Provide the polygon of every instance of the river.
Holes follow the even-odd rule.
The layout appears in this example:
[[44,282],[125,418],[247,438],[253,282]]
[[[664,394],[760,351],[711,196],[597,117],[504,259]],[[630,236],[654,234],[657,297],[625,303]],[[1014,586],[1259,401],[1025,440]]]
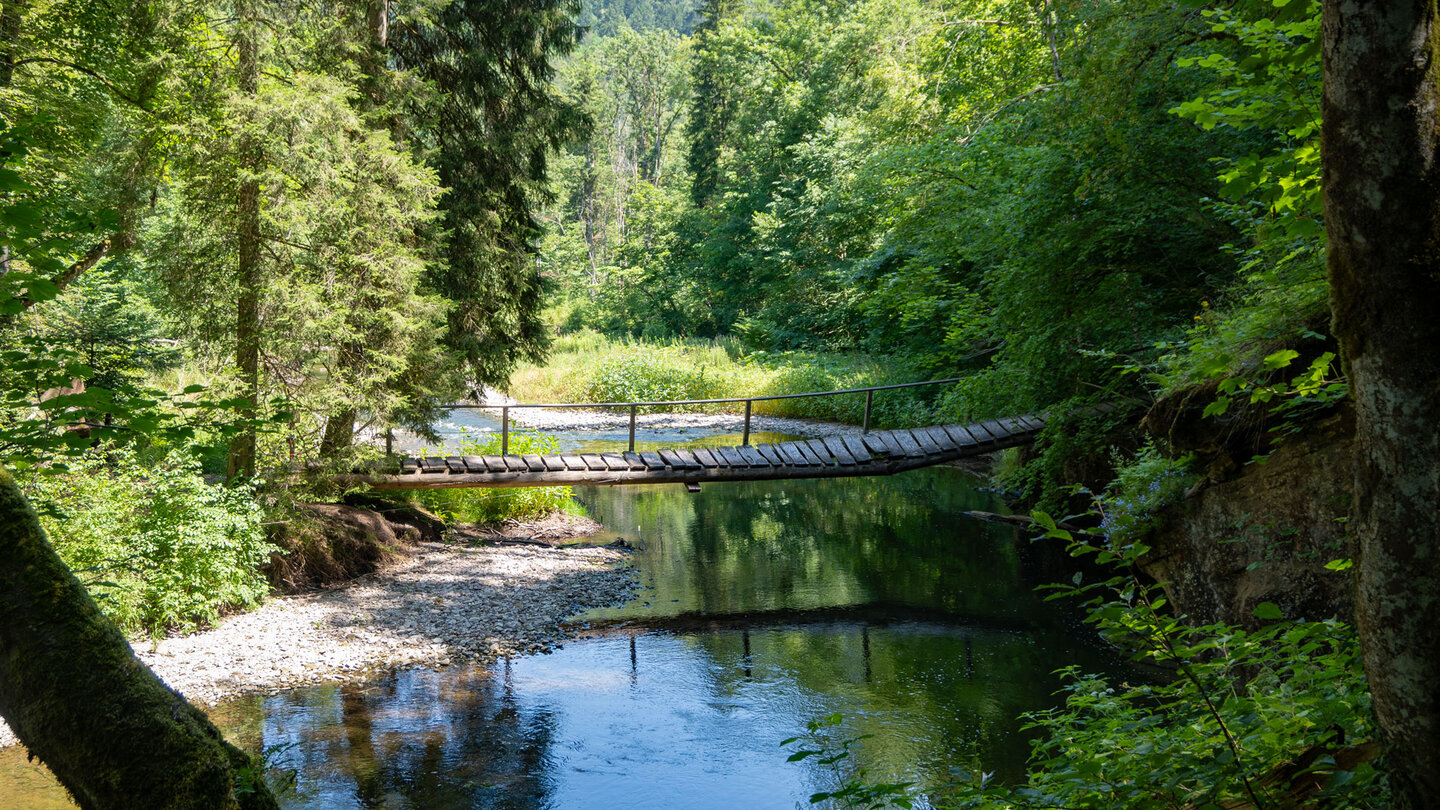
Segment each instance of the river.
[[[1055,705],[1061,666],[1114,671],[1113,660],[1079,626],[1073,609],[1044,601],[1032,588],[1056,576],[1014,531],[966,517],[965,511],[1002,509],[971,473],[945,466],[883,478],[708,484],[694,495],[679,485],[575,488],[575,498],[606,528],[595,541],[628,540],[642,588],[636,601],[576,618],[577,639],[548,654],[509,659],[494,666],[398,671],[369,684],[313,687],[226,702],[211,714],[233,739],[296,776],[283,805],[298,808],[793,808],[837,784],[836,768],[789,761],[780,741],[803,732],[807,722],[839,712],[843,722],[826,730],[832,744],[863,735],[846,764],[865,768],[870,779],[943,786],[959,768],[1016,780],[1029,750],[1018,715]],[[12,750],[0,762],[7,780],[35,780]],[[615,437],[596,435],[569,447],[610,450]],[[33,806],[64,805],[31,790]]]

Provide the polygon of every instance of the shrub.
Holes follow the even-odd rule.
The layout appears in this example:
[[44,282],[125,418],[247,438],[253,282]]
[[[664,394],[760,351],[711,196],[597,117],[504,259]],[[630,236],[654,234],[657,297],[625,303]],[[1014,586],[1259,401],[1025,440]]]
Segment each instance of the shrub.
[[182,451],[173,451],[143,466],[129,449],[113,448],[88,452],[64,474],[34,477],[28,491],[57,552],[87,585],[105,613],[127,631],[143,630],[157,637],[172,629],[187,630],[214,621],[223,609],[254,607],[266,594],[269,586],[258,568],[276,548],[263,538],[261,509],[249,488],[209,485],[201,476],[199,462]]
[[943,806],[970,808],[1059,807],[1312,807],[1381,808],[1390,806],[1384,778],[1371,764],[1377,750],[1369,695],[1354,629],[1338,621],[1285,622],[1274,603],[1260,603],[1254,614],[1270,623],[1254,632],[1223,624],[1190,627],[1168,612],[1160,586],[1141,584],[1132,567],[1149,549],[1139,542],[1102,549],[1076,539],[1038,511],[1034,516],[1055,537],[1069,541],[1072,555],[1092,555],[1121,574],[1085,584],[1051,586],[1059,595],[1089,598],[1089,618],[1106,638],[1172,675],[1162,684],[1115,684],[1068,669],[1065,706],[1030,715],[1028,729],[1039,731],[1026,784],[994,787],[978,777]]
[[[573,499],[572,488],[566,487],[491,488],[461,488],[417,491],[413,496],[417,501],[445,519],[447,523],[492,523],[507,519],[522,519],[540,517],[559,511],[577,511],[580,507]],[[558,439],[548,434],[512,432],[509,437],[509,452],[513,454],[552,454],[558,452]],[[459,444],[461,455],[496,455],[500,453],[501,436],[497,433],[475,438],[463,432]],[[421,451],[420,455],[450,455],[444,451],[428,448]]]
[[1130,543],[1142,538],[1151,530],[1159,527],[1160,512],[1166,507],[1181,502],[1186,491],[1201,478],[1188,470],[1193,457],[1170,458],[1158,450],[1153,443],[1145,444],[1130,463],[1117,462],[1115,479],[1110,486],[1109,493],[1100,500],[1102,511],[1102,530],[1112,543]]

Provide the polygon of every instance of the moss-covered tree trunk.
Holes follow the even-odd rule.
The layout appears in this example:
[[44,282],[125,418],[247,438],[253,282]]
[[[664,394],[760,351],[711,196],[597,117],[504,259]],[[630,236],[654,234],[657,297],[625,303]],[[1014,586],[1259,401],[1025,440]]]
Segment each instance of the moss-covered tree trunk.
[[276,802],[260,782],[248,755],[226,742],[207,716],[165,685],[134,654],[126,639],[55,553],[27,502],[8,474],[0,468],[0,713],[26,747],[46,764],[82,808],[155,810],[166,808],[276,808]]
[[1323,133],[1325,208],[1334,328],[1340,340],[1357,414],[1355,500],[1349,529],[1357,545],[1356,620],[1398,807],[1440,808],[1440,152],[1440,97],[1440,14],[1434,0],[1396,0],[1370,3],[1327,0],[1324,5],[1324,86]]

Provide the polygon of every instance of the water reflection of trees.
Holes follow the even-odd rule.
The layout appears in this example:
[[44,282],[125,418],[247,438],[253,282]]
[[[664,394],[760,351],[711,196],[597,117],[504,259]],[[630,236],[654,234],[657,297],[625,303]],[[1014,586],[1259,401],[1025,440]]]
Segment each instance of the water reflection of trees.
[[1015,733],[1019,714],[1053,703],[1055,650],[1030,633],[909,622],[886,626],[838,622],[831,625],[689,634],[682,640],[698,654],[712,660],[710,690],[718,697],[745,703],[744,693],[756,682],[790,682],[796,705],[790,711],[797,732],[805,721],[838,710],[846,716],[844,734],[872,736],[860,747],[864,763],[876,774],[937,786],[949,782],[951,766],[975,767],[1019,778],[1029,749],[1022,735]]
[[969,479],[955,469],[915,471],[888,478],[800,480],[709,485],[693,496],[676,487],[583,490],[581,498],[610,529],[645,543],[646,566],[657,578],[662,609],[717,612],[883,602],[932,607],[970,615],[1017,615],[1034,612],[1037,602],[1024,578],[1012,531],[964,517],[965,510],[996,508],[992,498],[971,488]]
[[555,785],[546,765],[553,743],[555,718],[544,708],[520,704],[511,688],[506,665],[496,673],[416,670],[394,673],[366,686],[319,687],[233,703],[224,711],[232,732],[254,749],[282,746],[282,765],[297,771],[296,807],[412,808],[478,806],[519,810],[548,806]]

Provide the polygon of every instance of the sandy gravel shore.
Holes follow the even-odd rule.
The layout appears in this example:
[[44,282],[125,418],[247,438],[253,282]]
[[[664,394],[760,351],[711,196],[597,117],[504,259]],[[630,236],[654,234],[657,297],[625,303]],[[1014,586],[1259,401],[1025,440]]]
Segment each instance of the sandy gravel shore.
[[[230,617],[209,631],[162,640],[156,648],[146,642],[134,642],[138,654],[159,676],[193,702],[205,706],[229,695],[264,692],[323,681],[362,679],[370,672],[412,666],[433,666],[549,649],[566,637],[557,625],[563,618],[593,607],[620,603],[630,598],[635,586],[622,551],[596,547],[548,548],[525,545],[470,547],[427,542],[416,547],[414,557],[394,568],[367,576],[332,590],[274,599],[253,612]],[[0,724],[0,747],[16,742],[9,729]]]

